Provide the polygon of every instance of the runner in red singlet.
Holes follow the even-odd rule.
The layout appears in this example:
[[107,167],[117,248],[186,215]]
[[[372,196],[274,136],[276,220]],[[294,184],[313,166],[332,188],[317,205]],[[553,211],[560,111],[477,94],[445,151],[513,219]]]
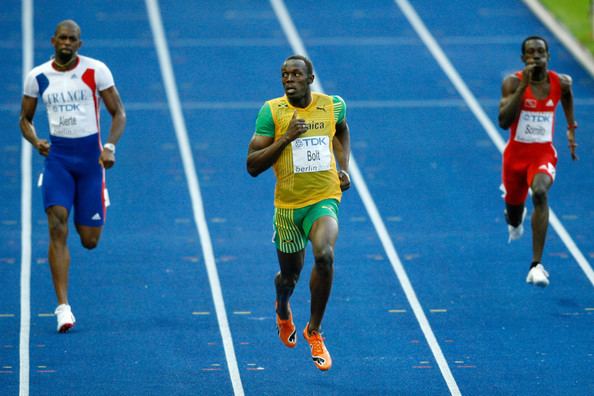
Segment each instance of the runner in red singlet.
[[499,108],[499,124],[502,129],[510,129],[510,137],[503,154],[502,188],[504,192],[505,212],[510,241],[520,238],[523,233],[523,221],[526,214],[525,202],[529,187],[533,192],[532,198],[534,209],[531,220],[533,243],[533,254],[532,261],[526,282],[545,288],[549,283],[548,274],[541,263],[548,224],[549,212],[547,198],[547,193],[554,180],[557,161],[557,154],[553,144],[555,113],[556,105],[561,101],[567,123],[567,135],[571,157],[576,160],[575,131],[577,124],[574,118],[572,84],[571,77],[548,70],[547,66],[550,55],[547,42],[542,37],[532,36],[525,39],[522,44],[522,60],[525,65],[524,69],[506,77],[502,85],[502,96]]

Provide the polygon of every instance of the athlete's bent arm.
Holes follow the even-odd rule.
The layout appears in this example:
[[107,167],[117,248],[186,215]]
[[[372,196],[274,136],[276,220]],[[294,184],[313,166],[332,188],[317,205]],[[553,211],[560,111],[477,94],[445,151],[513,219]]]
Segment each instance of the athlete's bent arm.
[[572,78],[568,75],[560,74],[561,96],[561,102],[567,123],[568,124],[567,131],[568,144],[571,156],[573,160],[579,159],[578,158],[575,152],[577,145],[575,141],[575,129],[577,128],[577,124],[574,115],[572,84]]
[[[100,92],[101,97],[105,104],[105,106],[112,118],[109,134],[107,140],[108,143],[117,144],[124,131],[126,123],[126,117],[125,110],[118,92],[114,85]],[[99,160],[103,167],[107,169],[111,168],[115,163],[115,155],[110,149],[103,149]]]
[[502,97],[499,106],[499,114],[498,118],[499,126],[503,129],[508,129],[519,115],[521,107],[523,95],[528,85],[525,81],[527,79],[519,80],[516,76],[513,75],[506,77],[502,85]]
[[275,142],[274,138],[255,134],[252,138],[248,147],[247,166],[247,171],[251,176],[255,177],[269,168],[274,164],[284,149],[290,142],[285,135]]
[[307,130],[304,119],[298,119],[295,111],[286,132],[276,141],[271,137],[255,134],[252,138],[248,147],[247,166],[248,173],[254,178],[272,166],[280,156],[282,152],[290,143]]
[[19,119],[19,124],[23,137],[37,149],[42,156],[47,156],[49,152],[50,146],[49,142],[44,139],[39,139],[36,133],[33,121],[36,109],[37,102],[37,98],[24,95],[22,101],[21,111]]
[[350,131],[346,119],[343,119],[340,123],[336,125],[336,133],[334,139],[334,152],[336,160],[339,166],[339,175],[341,187],[341,190],[346,191],[350,186],[350,177],[348,173],[350,157]]

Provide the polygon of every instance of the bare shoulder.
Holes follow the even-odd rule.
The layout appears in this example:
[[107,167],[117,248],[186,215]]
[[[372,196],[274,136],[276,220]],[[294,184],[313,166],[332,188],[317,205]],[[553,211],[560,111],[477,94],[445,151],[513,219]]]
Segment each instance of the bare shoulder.
[[503,80],[504,84],[506,82],[513,82],[511,81],[519,82],[520,80],[520,78],[515,73],[511,73],[507,75],[506,75]]
[[558,74],[560,83],[562,87],[570,87],[572,84],[572,78],[571,76],[567,74],[562,74],[560,73]]
[[504,94],[509,94],[514,92],[518,87],[520,83],[520,79],[519,78],[516,74],[509,74],[503,79],[502,86],[502,90]]

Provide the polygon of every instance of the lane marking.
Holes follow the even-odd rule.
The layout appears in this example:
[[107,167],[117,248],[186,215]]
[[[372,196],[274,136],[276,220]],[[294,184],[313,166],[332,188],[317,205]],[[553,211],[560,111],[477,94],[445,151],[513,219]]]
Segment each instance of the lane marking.
[[[505,142],[459,74],[429,31],[414,9],[407,0],[394,0],[398,5],[444,72],[448,77],[459,93],[464,99],[471,110],[498,149],[502,153],[505,146]],[[594,271],[587,260],[564,227],[559,219],[551,207],[549,207],[549,222],[561,239],[593,286],[594,286]]]
[[[21,187],[21,243],[20,312],[19,357],[19,396],[29,396],[30,368],[30,353],[29,349],[30,339],[30,292],[31,270],[31,236],[32,222],[31,218],[32,204],[32,166],[31,162],[32,152],[32,147],[25,139],[21,137],[21,170],[22,174]],[[22,0],[22,40],[23,54],[22,77],[24,81],[26,75],[33,67],[34,48],[33,35],[33,0]]]
[[[351,153],[349,170],[354,184],[370,217],[387,255],[412,309],[449,389],[452,395],[460,395],[459,389],[432,329],[394,246],[377,207],[369,191],[353,155]],[[272,6],[294,52],[308,56],[307,52],[296,28],[282,0],[270,0]],[[313,81],[312,90],[320,92],[324,92],[319,77]]]
[[227,317],[222,291],[218,274],[211,240],[205,216],[198,178],[191,150],[191,145],[185,123],[173,68],[159,8],[158,0],[145,0],[156,50],[158,55],[159,63],[167,97],[185,173],[192,204],[194,219],[200,238],[206,268],[220,332],[223,343],[228,369],[235,396],[243,396],[244,392],[238,367],[231,333]]

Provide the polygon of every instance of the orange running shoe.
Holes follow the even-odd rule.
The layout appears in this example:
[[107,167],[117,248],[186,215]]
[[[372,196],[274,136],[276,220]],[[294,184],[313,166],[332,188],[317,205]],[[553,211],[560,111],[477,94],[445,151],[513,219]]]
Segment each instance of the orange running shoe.
[[313,361],[316,367],[321,370],[325,371],[330,369],[332,365],[332,360],[330,355],[324,344],[324,339],[319,332],[313,330],[309,336],[308,331],[309,323],[308,322],[303,332],[303,336],[309,344],[311,348],[311,352]]
[[[281,320],[277,312],[276,317],[276,321],[278,334],[280,338],[284,345],[290,348],[294,348],[297,342],[296,329],[293,320],[291,311],[290,306],[288,306],[289,318],[285,320]],[[276,304],[275,307],[276,310]]]

